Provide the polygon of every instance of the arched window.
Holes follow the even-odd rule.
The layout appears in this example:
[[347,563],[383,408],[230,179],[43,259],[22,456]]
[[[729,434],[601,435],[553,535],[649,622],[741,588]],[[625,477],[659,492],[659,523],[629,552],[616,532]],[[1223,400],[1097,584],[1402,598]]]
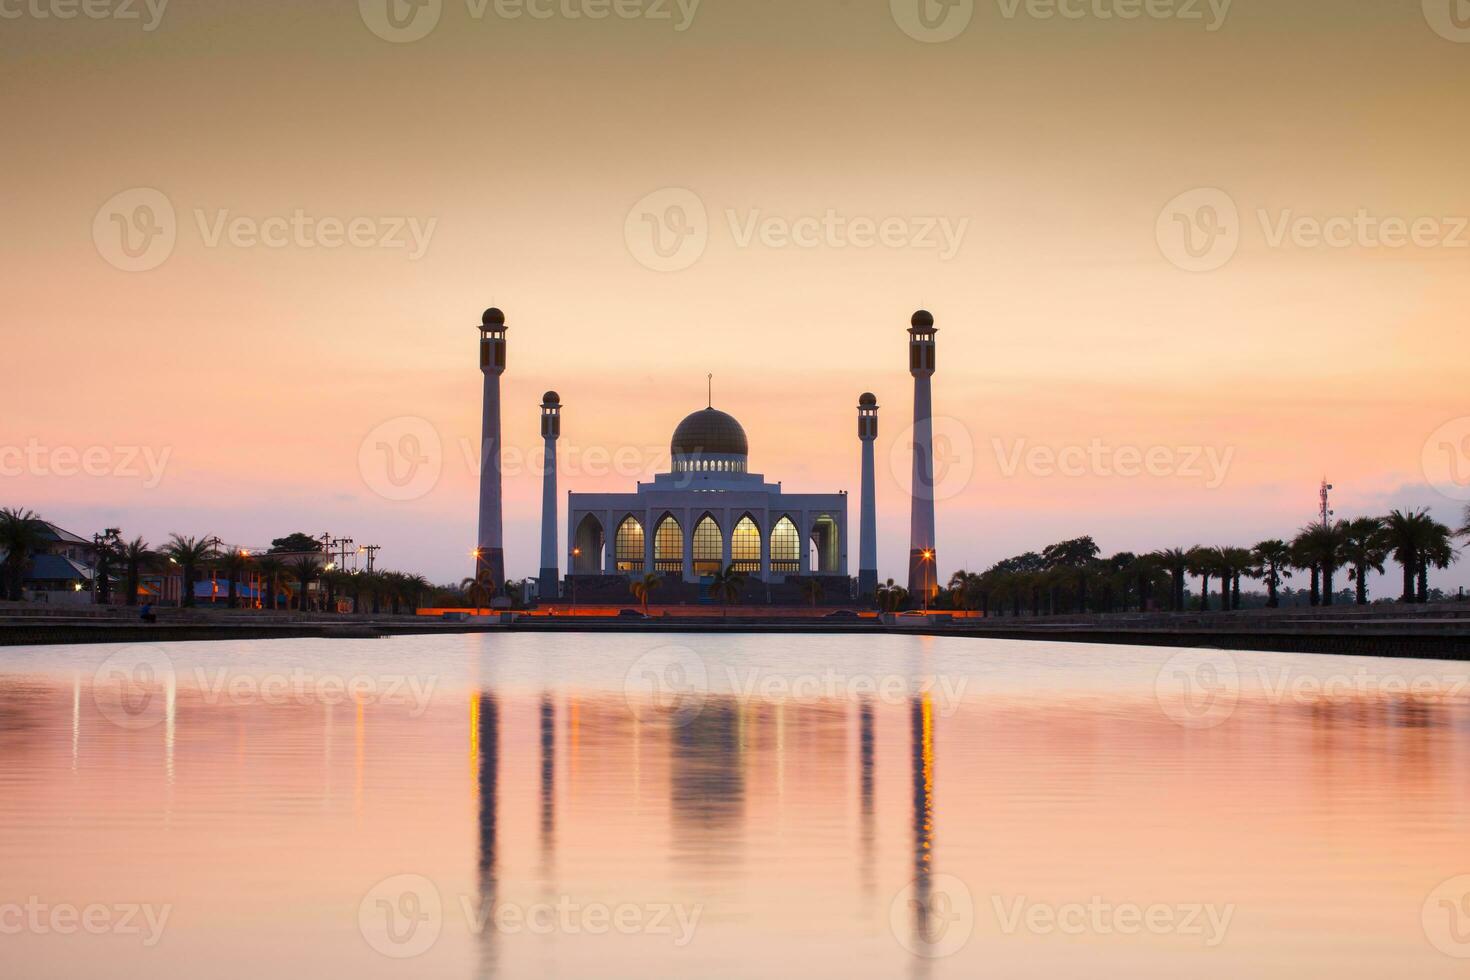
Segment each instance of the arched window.
[[775,525],[771,533],[771,568],[773,572],[794,573],[800,571],[800,536],[796,527],[789,517],[783,516]]
[[615,556],[619,572],[642,572],[644,566],[645,550],[645,539],[643,526],[637,519],[630,515],[618,527],[615,539]]
[[733,567],[739,572],[751,573],[760,571],[761,543],[760,531],[751,516],[747,514],[740,519],[733,531],[731,553]]
[[716,572],[721,569],[723,558],[723,547],[721,530],[712,516],[706,514],[696,525],[693,538],[693,559],[695,572],[702,574]]
[[681,526],[672,515],[666,515],[658,525],[655,535],[655,570],[662,572],[683,572],[683,534]]

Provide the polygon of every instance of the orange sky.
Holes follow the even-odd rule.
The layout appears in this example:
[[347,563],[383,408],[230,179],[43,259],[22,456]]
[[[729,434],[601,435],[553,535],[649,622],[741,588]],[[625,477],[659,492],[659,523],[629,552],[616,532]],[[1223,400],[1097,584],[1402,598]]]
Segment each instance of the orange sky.
[[[3,447],[145,447],[168,458],[162,481],[5,471],[1,496],[87,534],[106,522],[159,541],[173,530],[255,545],[292,530],[328,531],[383,545],[382,563],[449,580],[468,571],[476,480],[459,447],[477,442],[479,383],[472,328],[485,305],[502,305],[511,325],[505,438],[514,447],[535,448],[539,393],[554,386],[567,402],[562,450],[661,446],[716,373],[715,403],[746,424],[755,469],[797,491],[857,490],[856,395],[873,389],[883,406],[879,467],[881,575],[902,573],[908,505],[887,461],[910,410],[903,332],[913,308],[932,308],[941,331],[935,412],[953,419],[970,473],[938,507],[941,574],[1087,532],[1108,552],[1287,535],[1312,517],[1319,477],[1335,480],[1339,516],[1415,504],[1453,520],[1460,504],[1428,486],[1421,459],[1432,432],[1463,415],[1463,313],[1470,298],[1470,230],[1454,235],[1454,216],[1470,215],[1459,95],[1470,80],[1470,46],[1439,35],[1416,3],[1233,4],[1216,31],[1183,19],[1037,18],[998,2],[976,4],[970,26],[951,40],[925,44],[903,33],[886,3],[705,1],[682,32],[674,19],[505,18],[448,0],[432,33],[409,44],[381,40],[352,5],[265,3],[167,5],[159,22],[39,18],[31,5],[2,25],[7,219],[0,238],[5,345],[23,364],[0,389]],[[1222,477],[1008,474],[1006,460],[1035,447],[1087,447],[1196,448],[1230,462]],[[425,497],[385,501],[359,471],[359,446],[382,421],[422,417],[442,438],[442,476]],[[1172,264],[1155,231],[1170,199],[1195,188],[1221,188],[1239,210],[1238,250],[1221,269],[1190,273]],[[685,269],[652,271],[625,230],[635,203],[667,187],[690,190],[708,215],[703,253]],[[297,213],[387,231],[401,218],[430,230],[422,249],[210,241],[222,216],[260,222]],[[110,200],[137,187],[157,190],[174,213],[175,246],[154,269],[125,272],[105,238]],[[1434,218],[1449,244],[1388,248],[1356,239],[1343,249],[1270,238],[1283,216],[1352,217],[1362,210],[1379,220]],[[745,232],[831,214],[843,223],[897,221],[904,244],[863,248],[841,237],[804,247]],[[509,573],[535,573],[540,482],[525,471],[506,480]],[[634,478],[583,470],[564,474],[561,491],[630,488]],[[963,230],[952,256],[912,243],[930,218]]]

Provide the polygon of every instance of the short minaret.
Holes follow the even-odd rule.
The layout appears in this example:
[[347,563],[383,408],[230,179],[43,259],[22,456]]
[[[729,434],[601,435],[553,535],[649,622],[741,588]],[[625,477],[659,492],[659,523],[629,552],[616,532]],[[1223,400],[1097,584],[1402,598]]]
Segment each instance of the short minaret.
[[909,332],[910,371],[914,378],[913,461],[911,499],[911,535],[908,589],[911,596],[926,603],[937,594],[937,551],[935,538],[934,473],[931,378],[935,370],[935,335],[934,318],[928,311],[920,310],[913,315]]
[[877,559],[875,480],[875,442],[878,431],[878,404],[875,394],[865,393],[860,396],[858,408],[858,433],[862,446],[860,537],[858,582],[858,596],[875,595],[878,581]]
[[556,444],[560,434],[561,404],[557,391],[547,391],[541,404],[541,431],[545,448],[545,467],[543,481],[541,548],[538,594],[543,601],[558,598],[560,577],[558,569],[559,553],[557,522],[557,467]]
[[478,530],[475,573],[487,572],[498,588],[505,585],[505,566],[503,544],[502,501],[500,379],[506,368],[506,317],[497,307],[485,310],[480,327],[479,363],[484,377],[483,390],[481,469]]

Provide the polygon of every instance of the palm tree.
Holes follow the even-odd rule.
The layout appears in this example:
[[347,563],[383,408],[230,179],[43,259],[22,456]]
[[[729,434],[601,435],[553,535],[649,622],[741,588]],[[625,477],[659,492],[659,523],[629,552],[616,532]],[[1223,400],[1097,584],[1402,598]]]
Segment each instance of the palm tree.
[[199,569],[215,555],[213,539],[189,537],[174,533],[161,553],[172,563],[179,567],[182,579],[181,606],[190,607],[195,605],[194,587],[197,580]]
[[1201,578],[1201,611],[1209,611],[1209,582],[1216,569],[1217,558],[1215,549],[1201,546],[1196,546],[1188,552],[1190,573],[1197,575]]
[[1318,520],[1302,528],[1293,542],[1293,547],[1298,553],[1298,567],[1309,567],[1313,574],[1313,591],[1314,599],[1318,594],[1317,586],[1320,581],[1320,602],[1326,606],[1334,603],[1333,575],[1335,571],[1343,562],[1343,550],[1346,540],[1345,523],[1340,521],[1325,523]]
[[1388,553],[1382,519],[1364,516],[1347,522],[1343,524],[1344,538],[1341,552],[1343,560],[1351,566],[1349,577],[1356,582],[1356,605],[1366,605],[1368,601],[1367,576],[1369,571],[1384,572],[1384,563]]
[[262,598],[262,609],[277,610],[281,578],[287,571],[286,563],[278,557],[266,553],[255,560],[257,574],[267,595]]
[[1171,610],[1182,611],[1184,607],[1185,581],[1191,566],[1190,552],[1196,549],[1185,550],[1176,547],[1155,552],[1154,557],[1158,562],[1171,576]]
[[423,605],[423,598],[425,594],[432,590],[432,585],[424,576],[417,574],[405,575],[405,585],[407,589],[410,602],[414,615]]
[[[479,615],[482,609],[490,604],[497,588],[489,569],[481,569],[475,576],[462,580],[460,587],[465,594],[466,600],[474,604],[476,615]],[[380,594],[381,580],[367,582],[374,595],[373,613],[378,612],[376,597]],[[376,575],[368,578],[375,579]]]
[[288,572],[296,579],[298,585],[297,604],[298,611],[304,612],[308,611],[309,595],[309,584],[320,575],[320,571],[315,554],[301,554],[287,563]]
[[328,612],[337,612],[337,596],[346,592],[350,587],[352,579],[348,573],[334,567],[323,568],[319,579],[325,592],[324,609]]
[[894,580],[890,578],[878,587],[875,594],[882,611],[892,613],[898,611],[908,604],[910,596],[906,588],[897,584]]
[[227,603],[229,608],[233,609],[238,607],[238,580],[248,569],[252,562],[248,553],[239,549],[235,549],[221,555],[216,562],[218,568],[227,575],[228,579]]
[[803,596],[809,600],[811,606],[815,608],[817,604],[824,596],[824,587],[819,579],[812,577],[803,581],[800,587]]
[[151,550],[142,537],[138,536],[131,541],[122,544],[119,552],[119,556],[123,565],[126,595],[125,604],[129,606],[136,606],[142,572],[151,566],[157,557]]
[[1285,541],[1278,539],[1268,539],[1257,544],[1253,550],[1253,556],[1258,565],[1258,576],[1264,579],[1268,592],[1267,607],[1276,609],[1279,605],[1279,586],[1282,579],[1291,577],[1292,557],[1292,549]]
[[712,578],[710,590],[721,598],[723,608],[721,616],[727,616],[729,604],[739,599],[743,593],[746,583],[746,576],[740,572],[732,565],[722,571],[716,572]]
[[1240,609],[1240,578],[1253,569],[1254,565],[1252,553],[1246,549],[1235,547],[1222,547],[1214,549],[1217,565],[1217,571],[1222,579],[1221,587],[1222,609],[1236,610]]
[[1431,566],[1438,569],[1446,569],[1458,558],[1458,554],[1453,547],[1452,540],[1454,533],[1449,527],[1426,516],[1423,527],[1425,544],[1420,553],[1417,596],[1419,603],[1426,603],[1428,599],[1428,571]]
[[[400,614],[401,607],[408,599],[411,590],[407,584],[407,576],[400,572],[391,571],[381,574],[390,603],[390,613],[395,616]],[[506,581],[505,586],[505,593],[509,594],[513,583]]]
[[652,593],[662,584],[662,577],[656,573],[647,573],[640,579],[636,579],[631,582],[629,588],[634,597],[641,603],[644,615],[649,616],[649,604]]
[[1401,565],[1403,572],[1403,590],[1400,602],[1413,603],[1417,598],[1415,582],[1421,563],[1421,552],[1430,544],[1427,525],[1433,523],[1426,511],[1413,511],[1405,512],[1395,509],[1382,520],[1385,547],[1391,552],[1393,560]]
[[0,544],[6,551],[3,567],[3,591],[8,601],[20,601],[23,595],[25,570],[31,562],[32,553],[42,546],[40,517],[32,511],[15,508],[2,508],[0,512]]

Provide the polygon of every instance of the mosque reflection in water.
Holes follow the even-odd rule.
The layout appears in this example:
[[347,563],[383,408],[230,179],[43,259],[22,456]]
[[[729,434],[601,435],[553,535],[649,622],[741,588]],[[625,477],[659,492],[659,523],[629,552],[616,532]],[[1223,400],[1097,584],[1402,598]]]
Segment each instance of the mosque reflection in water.
[[[544,893],[554,889],[558,805],[557,750],[602,756],[603,769],[595,762],[580,772],[641,782],[648,773],[661,771],[666,776],[671,856],[688,866],[690,881],[709,881],[705,872],[740,864],[753,801],[788,800],[799,807],[802,797],[830,808],[846,809],[837,794],[855,767],[848,757],[850,730],[856,728],[858,875],[864,901],[876,901],[878,710],[870,697],[851,702],[797,703],[711,697],[696,714],[631,712],[620,697],[565,698],[562,739],[558,738],[556,696],[544,691],[537,699],[537,867]],[[911,812],[903,847],[910,857],[913,895],[911,928],[917,943],[932,942],[930,909],[944,909],[944,897],[930,894],[936,854],[935,760],[936,712],[930,696],[913,696],[906,705]],[[497,860],[502,807],[524,806],[528,801],[501,788],[502,710],[498,693],[488,688],[470,694],[471,752],[478,809],[478,899],[485,908],[497,899]],[[483,973],[493,972],[496,931],[490,928],[480,935]],[[634,759],[615,758],[633,745]],[[886,913],[889,895],[882,895],[882,912]],[[563,784],[563,792],[575,792],[576,786]],[[595,821],[597,813],[577,814]]]

